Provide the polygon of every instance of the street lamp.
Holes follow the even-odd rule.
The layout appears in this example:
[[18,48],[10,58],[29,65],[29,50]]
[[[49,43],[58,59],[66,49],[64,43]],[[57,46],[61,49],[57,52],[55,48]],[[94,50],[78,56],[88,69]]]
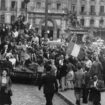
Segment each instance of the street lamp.
[[48,36],[48,32],[47,34],[48,28],[47,24],[48,18],[48,0],[46,0],[45,3],[45,28],[44,39],[46,40]]

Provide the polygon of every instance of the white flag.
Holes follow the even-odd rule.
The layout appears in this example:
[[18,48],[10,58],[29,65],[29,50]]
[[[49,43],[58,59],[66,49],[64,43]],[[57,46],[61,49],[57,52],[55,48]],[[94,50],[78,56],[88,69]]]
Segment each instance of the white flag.
[[77,57],[78,57],[80,50],[81,46],[80,48],[80,45],[75,44],[71,53],[72,56]]

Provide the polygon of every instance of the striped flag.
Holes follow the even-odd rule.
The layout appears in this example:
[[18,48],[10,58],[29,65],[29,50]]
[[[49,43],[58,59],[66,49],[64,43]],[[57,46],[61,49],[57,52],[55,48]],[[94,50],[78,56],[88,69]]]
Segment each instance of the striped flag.
[[71,55],[75,57],[78,57],[81,47],[81,46],[72,42],[70,42],[67,49],[66,53],[67,55]]

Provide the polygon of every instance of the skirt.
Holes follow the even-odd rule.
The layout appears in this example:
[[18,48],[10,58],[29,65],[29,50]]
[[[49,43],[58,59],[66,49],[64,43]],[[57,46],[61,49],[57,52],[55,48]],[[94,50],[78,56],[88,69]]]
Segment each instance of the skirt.
[[6,87],[1,87],[0,94],[0,104],[12,104],[11,97],[8,93],[5,93],[5,91]]

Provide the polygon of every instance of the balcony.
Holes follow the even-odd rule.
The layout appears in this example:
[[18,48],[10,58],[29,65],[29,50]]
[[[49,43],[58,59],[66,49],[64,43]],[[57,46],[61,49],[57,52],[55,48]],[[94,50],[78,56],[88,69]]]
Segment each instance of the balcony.
[[82,4],[86,4],[88,2],[85,0],[81,0],[80,3]]
[[96,12],[90,12],[89,15],[96,15]]
[[96,4],[96,0],[90,0],[90,4]]
[[10,11],[17,11],[17,8],[10,8]]
[[20,11],[26,11],[26,8],[20,8]]
[[105,16],[105,13],[104,12],[100,12],[99,15],[101,16]]
[[0,10],[3,11],[7,11],[7,8],[5,7],[0,7]]
[[53,10],[48,10],[48,13],[61,14],[65,14],[66,13],[65,10],[55,10],[51,9]]
[[[45,8],[33,8],[35,9],[28,8],[28,12],[43,13],[45,13]],[[49,8],[48,13],[61,14],[65,14],[65,10],[60,9],[62,10],[50,9]]]
[[80,12],[80,15],[86,15],[88,13],[84,12]]

